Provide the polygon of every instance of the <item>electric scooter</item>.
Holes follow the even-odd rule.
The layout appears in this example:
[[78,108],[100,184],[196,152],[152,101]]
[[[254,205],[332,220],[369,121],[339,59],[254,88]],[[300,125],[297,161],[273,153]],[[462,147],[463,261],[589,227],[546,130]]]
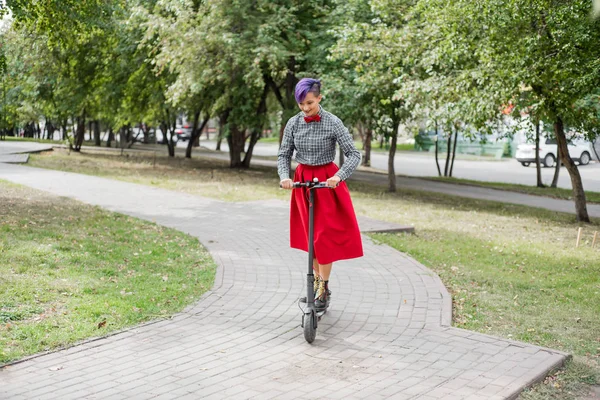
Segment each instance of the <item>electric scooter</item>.
[[[314,253],[314,209],[315,199],[314,190],[326,188],[331,189],[325,182],[319,182],[316,177],[312,182],[296,182],[292,184],[295,189],[306,187],[309,192],[309,222],[308,245],[308,260],[307,287],[307,294],[306,298],[300,298],[298,302],[300,308],[303,313],[301,326],[303,327],[305,340],[311,344],[315,339],[318,322],[326,312],[329,305],[329,296],[327,296],[327,302],[324,309],[316,309],[315,303],[313,263]],[[305,304],[304,309],[301,304]]]

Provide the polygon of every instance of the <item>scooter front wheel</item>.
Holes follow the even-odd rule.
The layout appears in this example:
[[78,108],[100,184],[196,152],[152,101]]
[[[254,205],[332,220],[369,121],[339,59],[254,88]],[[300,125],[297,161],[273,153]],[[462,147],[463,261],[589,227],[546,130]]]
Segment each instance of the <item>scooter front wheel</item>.
[[304,315],[304,335],[305,339],[308,343],[312,343],[316,337],[317,321],[315,312],[311,310],[310,312]]

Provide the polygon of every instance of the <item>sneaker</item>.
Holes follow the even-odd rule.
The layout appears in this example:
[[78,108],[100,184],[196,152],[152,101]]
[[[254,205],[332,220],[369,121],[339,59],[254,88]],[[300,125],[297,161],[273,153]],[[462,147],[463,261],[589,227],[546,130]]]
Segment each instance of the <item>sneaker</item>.
[[329,305],[329,301],[331,294],[330,290],[325,288],[325,282],[322,280],[320,280],[318,291],[316,292],[315,299],[315,308],[319,311],[326,310]]
[[318,275],[315,275],[313,287],[313,293],[315,294],[315,298],[318,297],[317,294],[319,288],[320,282],[323,282],[322,278]]
[[[320,284],[323,283],[323,282],[320,276],[319,275],[315,275],[314,279],[313,290],[314,295],[315,293],[315,298],[317,297],[316,295],[318,291]],[[305,303],[307,302],[307,298],[305,297],[301,297],[298,302]]]

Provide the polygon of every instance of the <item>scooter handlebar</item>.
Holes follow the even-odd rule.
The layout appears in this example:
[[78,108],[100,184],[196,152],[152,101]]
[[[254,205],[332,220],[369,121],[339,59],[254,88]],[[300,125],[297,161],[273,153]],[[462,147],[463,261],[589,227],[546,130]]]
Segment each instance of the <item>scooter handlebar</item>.
[[299,188],[303,187],[312,188],[329,188],[329,187],[326,182],[320,182],[316,181],[318,182],[304,182],[306,183],[300,182],[294,182],[293,184],[293,188]]
[[[291,186],[295,189],[299,188],[304,187],[311,189],[327,188],[331,188],[327,185],[327,182],[322,182],[316,181],[310,182],[293,182]],[[280,189],[282,187],[281,183],[280,185]]]

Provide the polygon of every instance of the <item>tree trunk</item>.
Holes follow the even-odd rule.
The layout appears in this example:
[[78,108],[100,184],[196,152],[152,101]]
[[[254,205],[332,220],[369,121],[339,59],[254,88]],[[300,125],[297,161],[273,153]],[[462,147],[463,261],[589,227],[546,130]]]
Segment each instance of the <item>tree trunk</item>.
[[75,137],[75,144],[74,151],[79,152],[81,151],[81,148],[84,140],[85,132],[85,110],[84,110],[81,115],[82,116],[77,117],[77,125]]
[[442,175],[439,162],[439,155],[438,157],[439,151],[439,135],[437,121],[435,123],[435,134],[436,132],[435,141],[435,159],[438,172],[438,176],[442,177]]
[[54,140],[54,133],[56,130],[56,128],[52,122],[48,122],[47,125],[47,138],[50,140]]
[[253,154],[253,150],[261,135],[261,133],[259,129],[254,129],[251,134],[248,149],[246,152],[242,163],[244,168],[249,168],[250,166],[250,162]]
[[570,175],[573,191],[577,220],[581,222],[590,222],[587,210],[585,194],[580,174],[578,169],[574,162],[569,155],[567,142],[564,130],[563,122],[561,118],[557,117],[554,124],[554,130],[559,150],[560,158],[565,166]]
[[143,142],[144,144],[148,144],[150,140],[149,141],[150,128],[143,123],[141,123],[139,124],[139,128],[142,132],[143,136]]
[[216,146],[216,151],[220,151],[221,149],[221,143],[226,134],[226,127],[230,110],[225,110],[219,117],[219,127],[218,138]]
[[110,148],[112,143],[114,140],[115,139],[114,136],[113,128],[111,127],[110,126],[107,141],[107,146],[105,146]]
[[261,96],[258,106],[256,110],[256,117],[257,125],[252,131],[248,148],[244,157],[243,164],[243,168],[249,168],[251,159],[253,154],[253,150],[256,144],[260,138],[264,127],[264,122],[266,118],[267,110],[267,104],[266,102],[269,91],[269,85],[265,77],[265,82]]
[[223,118],[220,118],[219,121],[219,129],[216,146],[216,151],[220,151],[221,149],[221,144],[224,133],[225,127],[225,122],[223,122]]
[[395,155],[397,148],[397,137],[399,125],[399,121],[393,120],[393,129],[391,139],[391,145],[389,150],[388,163],[388,174],[389,188],[389,192],[396,192],[396,179],[394,162],[395,160]]
[[194,114],[193,124],[192,127],[192,131],[186,147],[186,152],[185,157],[187,158],[191,158],[192,156],[192,150],[196,141],[199,137],[200,133],[198,130],[198,125],[201,111],[197,110]]
[[30,122],[24,126],[23,133],[23,137],[30,138],[34,138],[34,131],[33,124]]
[[202,131],[210,119],[206,117],[199,128],[198,126],[200,115],[199,109],[194,116],[193,126],[191,136],[186,149],[186,153],[185,158],[192,158],[192,150],[197,140],[200,138]]
[[368,126],[367,125],[365,139],[363,149],[364,147],[364,156],[362,161],[362,165],[366,166],[370,166],[371,146],[373,137],[373,133],[370,127]]
[[453,144],[452,157],[449,175],[449,177],[452,177],[455,158],[456,152],[457,142],[458,128],[455,127],[454,142]]
[[244,150],[245,140],[245,132],[234,125],[230,124],[229,134],[227,136],[227,141],[229,146],[230,164],[230,168],[239,168],[243,167],[241,155]]
[[171,123],[167,124],[168,140],[167,144],[169,157],[175,157],[175,149],[176,143],[174,139],[175,138],[176,120],[175,120]]
[[96,121],[93,121],[93,132],[95,144],[95,146],[101,147],[101,140],[100,123],[97,119]]
[[141,134],[143,134],[139,131],[134,137],[133,129],[130,124],[129,126],[128,124],[127,137],[128,143],[127,148],[132,148],[133,145],[137,142],[140,135]]
[[345,156],[340,146],[339,149],[339,158],[338,165],[340,169],[343,165],[345,161]]
[[119,146],[122,150],[123,149],[127,146],[127,130],[126,126],[122,126],[119,130]]
[[452,146],[452,135],[451,133],[448,137],[447,148],[446,162],[445,163],[444,177],[448,177],[450,162],[451,150]]
[[68,133],[67,128],[68,130],[67,124],[69,123],[65,120],[64,120],[61,125],[62,125],[62,141],[68,140],[67,139]]
[[[202,131],[208,124],[209,119],[210,121],[210,117],[207,116],[197,130],[197,136],[198,136],[192,143],[192,144],[195,148],[196,144],[194,143],[198,142],[198,146],[200,146],[200,136],[202,135]],[[192,155],[192,149],[189,143],[188,144],[188,148],[190,152],[190,158]],[[187,149],[185,155],[187,158]]]
[[536,169],[536,173],[537,187],[541,187],[541,188],[545,187],[545,186],[542,181],[541,170],[540,160],[539,156],[540,136],[540,120],[536,121],[536,126],[535,149],[535,155]]
[[594,153],[596,157],[596,160],[600,162],[600,156],[596,148],[596,141],[599,139],[595,138],[591,143],[593,144],[591,146]]
[[557,151],[555,169],[554,176],[551,185],[552,188],[557,188],[557,185],[559,177],[561,164],[561,160],[560,156],[561,150],[557,143]]
[[160,128],[167,145],[169,158],[170,157],[174,157],[175,155],[175,151],[174,132],[172,132],[169,123],[164,121],[160,123]]

